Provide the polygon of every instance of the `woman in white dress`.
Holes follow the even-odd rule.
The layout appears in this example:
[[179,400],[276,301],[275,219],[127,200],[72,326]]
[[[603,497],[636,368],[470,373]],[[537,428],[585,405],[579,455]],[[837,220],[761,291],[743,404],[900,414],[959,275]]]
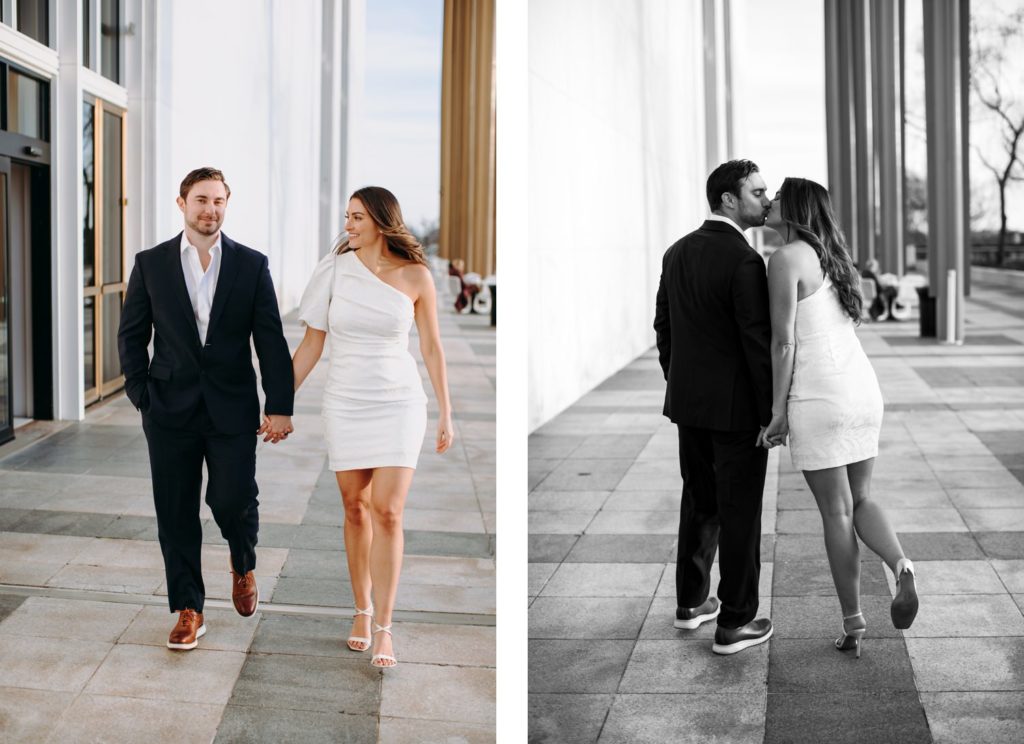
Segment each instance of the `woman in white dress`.
[[910,627],[918,608],[913,564],[908,560],[881,506],[870,495],[871,477],[882,421],[883,401],[876,375],[854,331],[863,310],[858,277],[824,187],[806,179],[787,178],[773,201],[766,223],[787,242],[769,258],[768,275],[772,332],[773,385],[773,416],[763,438],[767,447],[785,444],[788,436],[793,465],[802,471],[822,516],[826,550],[843,617],[843,634],[834,644],[841,650],[855,650],[858,658],[866,623],[860,608],[860,564],[857,537],[882,558],[897,579],[898,590],[891,606],[892,623],[901,630]]
[[444,355],[439,332],[434,284],[421,246],[405,227],[398,202],[388,190],[378,187],[363,187],[349,199],[345,225],[347,235],[317,266],[301,300],[299,318],[306,326],[305,335],[292,360],[297,390],[321,356],[326,338],[330,334],[330,363],[322,407],[331,470],[335,472],[345,511],[344,540],[356,611],[348,648],[359,653],[373,645],[372,665],[382,667],[396,666],[391,636],[391,622],[403,553],[402,513],[426,430],[426,398],[416,362],[409,351],[409,329],[415,320],[420,349],[439,405],[435,451],[441,454],[450,448],[454,437]]

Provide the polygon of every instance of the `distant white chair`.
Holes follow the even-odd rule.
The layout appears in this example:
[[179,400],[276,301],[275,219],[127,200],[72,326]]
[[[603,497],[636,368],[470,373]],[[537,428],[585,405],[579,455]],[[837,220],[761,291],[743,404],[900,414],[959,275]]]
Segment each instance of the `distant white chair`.
[[913,308],[919,304],[919,298],[916,290],[917,282],[907,282],[901,280],[898,286],[898,293],[892,304],[892,316],[898,320],[905,320],[910,318]]

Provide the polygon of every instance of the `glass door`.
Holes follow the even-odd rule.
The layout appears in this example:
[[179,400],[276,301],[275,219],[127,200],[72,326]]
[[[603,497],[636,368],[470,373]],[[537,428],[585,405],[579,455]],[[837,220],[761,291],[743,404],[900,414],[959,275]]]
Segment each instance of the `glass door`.
[[13,399],[10,306],[11,283],[10,272],[11,262],[8,237],[8,196],[11,165],[9,158],[0,157],[0,444],[14,438],[14,434],[12,397]]

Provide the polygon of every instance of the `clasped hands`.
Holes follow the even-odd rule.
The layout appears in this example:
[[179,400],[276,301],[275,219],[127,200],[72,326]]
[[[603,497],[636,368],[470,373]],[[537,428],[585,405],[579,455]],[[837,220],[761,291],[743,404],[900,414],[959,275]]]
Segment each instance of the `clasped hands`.
[[766,427],[762,427],[757,439],[755,446],[760,446],[769,449],[781,445],[786,446],[788,437],[788,416],[784,412],[783,414],[773,414],[771,421]]
[[264,435],[264,442],[270,442],[275,444],[284,439],[294,430],[291,421],[291,416],[281,415],[271,415],[265,414],[263,422],[256,432],[257,436]]

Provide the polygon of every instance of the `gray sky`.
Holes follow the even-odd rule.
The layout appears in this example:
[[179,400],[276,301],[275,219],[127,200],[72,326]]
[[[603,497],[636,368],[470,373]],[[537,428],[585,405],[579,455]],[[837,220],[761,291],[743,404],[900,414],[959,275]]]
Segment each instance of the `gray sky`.
[[387,187],[399,198],[406,224],[417,229],[424,220],[436,220],[439,215],[440,129],[440,86],[443,22],[443,0],[367,0],[366,5],[365,72],[364,95],[357,159],[356,186],[375,185]]

